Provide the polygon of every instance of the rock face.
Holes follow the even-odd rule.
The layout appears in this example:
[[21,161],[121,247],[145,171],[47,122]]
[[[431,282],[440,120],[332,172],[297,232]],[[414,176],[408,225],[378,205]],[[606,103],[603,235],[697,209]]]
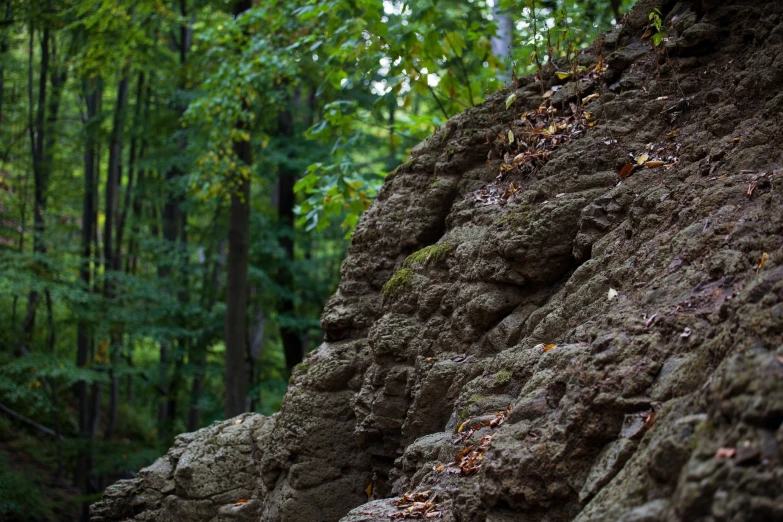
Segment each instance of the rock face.
[[[378,198],[357,227],[338,291],[323,311],[324,344],[295,370],[281,413],[269,418],[249,414],[179,437],[170,452],[134,479],[111,486],[92,512],[92,521],[225,521],[314,522],[383,520],[400,511],[394,501],[407,492],[429,491],[433,514],[457,521],[783,521],[783,179],[777,180],[783,160],[783,2],[736,0],[720,2],[642,2],[624,28],[578,60],[588,67],[611,55],[610,68],[592,80],[580,80],[580,95],[596,94],[585,107],[596,123],[557,148],[544,166],[531,176],[500,165],[519,150],[506,139],[508,131],[525,136],[524,112],[555,103],[542,98],[542,86],[529,77],[451,120],[412,152],[411,158],[388,177]],[[663,56],[641,38],[649,6],[660,6],[674,27]],[[621,180],[616,173],[643,154],[664,156],[669,168],[636,168]],[[474,455],[481,470],[466,476],[455,462],[483,444]],[[560,114],[571,112],[569,95],[559,95]]]

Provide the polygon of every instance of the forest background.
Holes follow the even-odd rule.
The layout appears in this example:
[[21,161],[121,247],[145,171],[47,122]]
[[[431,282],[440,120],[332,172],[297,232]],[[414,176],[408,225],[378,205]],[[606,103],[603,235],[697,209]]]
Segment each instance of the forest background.
[[575,72],[574,53],[621,20],[630,0],[499,0],[312,0],[292,2],[237,0],[0,0],[0,318],[0,517],[4,520],[88,520],[87,508],[110,482],[130,475],[162,454],[176,435],[246,411],[277,412],[292,368],[320,343],[319,314],[335,288],[353,229],[388,173],[405,159],[410,149],[448,119],[523,74],[548,68],[565,77]]

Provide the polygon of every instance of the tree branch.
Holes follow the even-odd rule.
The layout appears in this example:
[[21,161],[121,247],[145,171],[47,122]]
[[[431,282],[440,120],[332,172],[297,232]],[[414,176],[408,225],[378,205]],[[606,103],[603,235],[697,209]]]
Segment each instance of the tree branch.
[[56,438],[61,440],[63,437],[55,432],[55,431],[40,424],[18,413],[2,404],[0,404],[0,411],[2,411],[8,415],[36,429]]

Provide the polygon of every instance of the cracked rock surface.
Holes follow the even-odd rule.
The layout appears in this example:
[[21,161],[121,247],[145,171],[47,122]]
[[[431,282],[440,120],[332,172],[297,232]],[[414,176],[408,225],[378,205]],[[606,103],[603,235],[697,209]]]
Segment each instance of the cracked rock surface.
[[[505,154],[516,152],[501,136],[525,134],[521,115],[544,104],[541,85],[529,77],[448,121],[392,174],[355,231],[339,289],[322,314],[325,342],[295,369],[281,412],[269,418],[250,413],[177,438],[174,448],[134,479],[117,482],[92,509],[93,522],[166,521],[370,522],[400,513],[396,503],[406,491],[430,491],[440,518],[457,521],[626,522],[783,520],[783,43],[783,3],[752,0],[698,2],[641,1],[624,28],[578,59],[588,65],[611,55],[609,69],[579,92],[600,94],[584,106],[599,122],[559,147],[533,176],[510,171],[497,180]],[[641,38],[650,7],[660,7],[673,28],[664,58]],[[644,153],[662,147],[676,159],[669,168],[637,168],[621,180],[616,173]],[[466,477],[453,462],[464,449],[490,437],[479,471]],[[476,192],[495,185],[503,193],[513,183],[515,190],[499,202],[483,201]],[[561,114],[570,110],[567,96],[559,96]],[[517,98],[507,111],[505,101],[513,91]],[[502,424],[487,424],[505,411]]]

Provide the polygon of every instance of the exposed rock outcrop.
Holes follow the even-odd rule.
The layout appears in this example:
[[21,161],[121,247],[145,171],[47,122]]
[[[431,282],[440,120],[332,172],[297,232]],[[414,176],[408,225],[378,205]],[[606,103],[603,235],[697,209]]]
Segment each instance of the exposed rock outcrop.
[[[578,58],[592,68],[603,54],[609,67],[599,78],[580,80],[579,95],[596,94],[583,109],[592,114],[591,123],[562,144],[535,174],[500,167],[519,151],[505,136],[526,134],[525,112],[547,105],[569,114],[570,95],[542,99],[542,86],[530,77],[449,121],[393,172],[355,232],[338,291],[323,311],[324,344],[296,369],[280,413],[270,418],[249,414],[180,437],[169,453],[134,479],[111,486],[92,512],[93,521],[230,521],[308,522],[385,520],[400,510],[394,501],[407,491],[429,491],[435,513],[450,521],[783,521],[783,231],[783,181],[774,179],[783,165],[783,2],[734,0],[721,2],[642,2],[622,30],[610,33],[596,49]],[[650,6],[660,6],[675,28],[663,54],[641,38]],[[474,454],[481,469],[467,477],[454,462],[486,436],[486,450]],[[669,166],[622,168],[654,160],[656,154]]]

